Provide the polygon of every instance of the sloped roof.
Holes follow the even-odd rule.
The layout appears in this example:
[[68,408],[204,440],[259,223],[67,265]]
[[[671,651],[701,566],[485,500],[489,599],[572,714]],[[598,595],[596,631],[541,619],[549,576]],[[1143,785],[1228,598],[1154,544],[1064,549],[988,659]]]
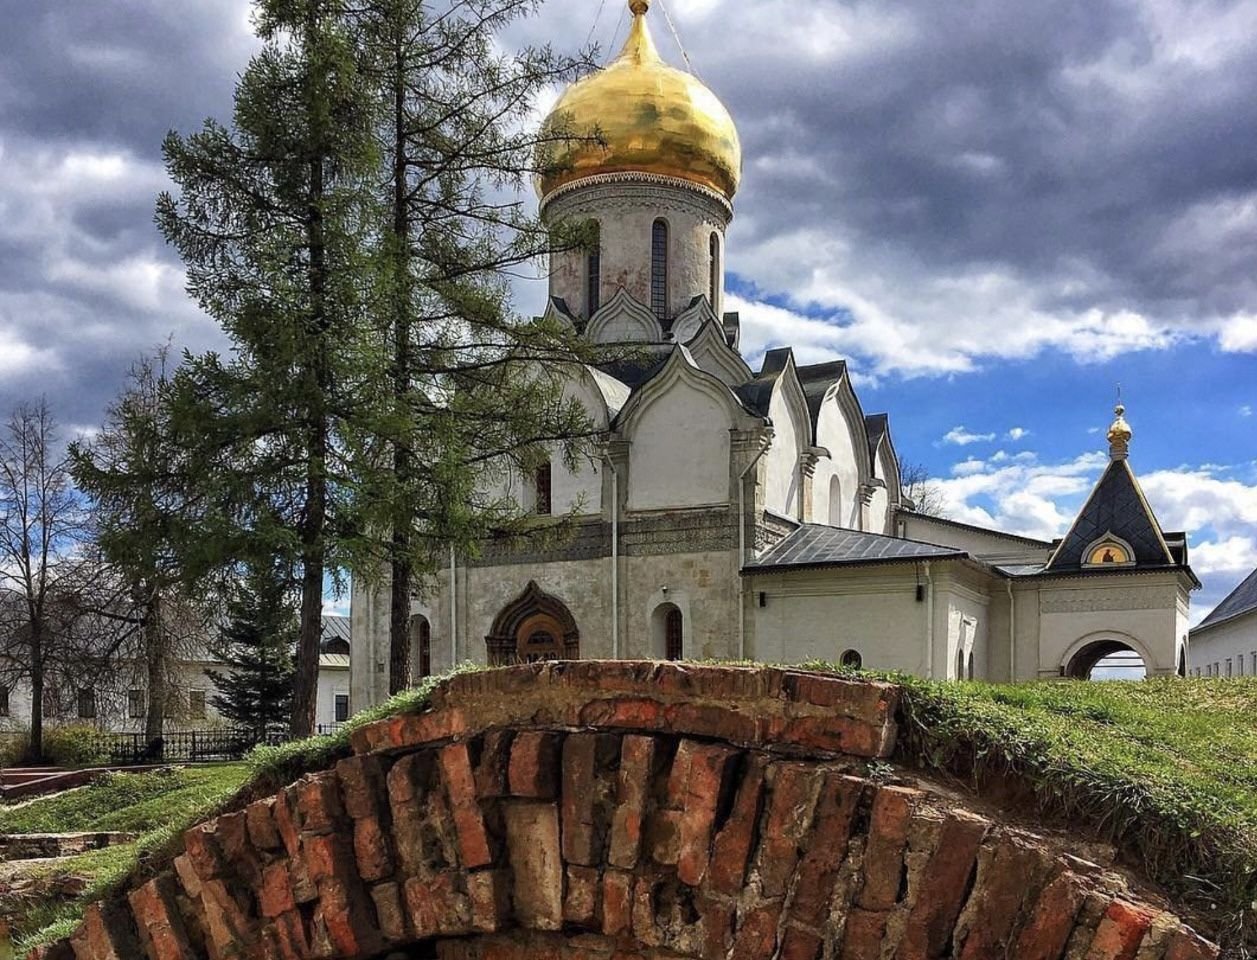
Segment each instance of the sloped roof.
[[844,359],[817,364],[797,366],[796,371],[803,389],[812,423],[813,438],[815,441],[820,411],[824,398],[831,386],[846,375],[847,365]]
[[920,560],[968,557],[964,551],[929,543],[849,530],[817,524],[804,524],[754,562],[747,564],[746,569],[764,571],[789,568],[905,562]]
[[1047,571],[1082,569],[1087,548],[1101,538],[1110,534],[1127,542],[1133,550],[1135,566],[1178,566],[1169,551],[1158,523],[1141,491],[1127,460],[1120,459],[1111,461],[1068,533],[1049,561]]
[[1216,626],[1246,614],[1257,612],[1257,570],[1255,570],[1230,594],[1197,626],[1193,632]]
[[341,616],[326,615],[322,616],[322,640],[325,642],[337,639],[347,641],[351,640],[350,618]]
[[865,416],[865,423],[868,440],[870,457],[871,461],[876,462],[878,448],[881,442],[888,432],[889,428],[889,421],[888,414],[882,413]]

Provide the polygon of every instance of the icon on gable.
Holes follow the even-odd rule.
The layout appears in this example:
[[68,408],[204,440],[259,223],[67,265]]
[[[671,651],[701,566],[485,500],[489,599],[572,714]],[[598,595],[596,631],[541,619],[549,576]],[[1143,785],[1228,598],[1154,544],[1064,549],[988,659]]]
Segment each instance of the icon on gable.
[[1125,544],[1114,539],[1104,538],[1091,546],[1087,552],[1084,565],[1088,567],[1096,567],[1128,565],[1134,563],[1130,548]]

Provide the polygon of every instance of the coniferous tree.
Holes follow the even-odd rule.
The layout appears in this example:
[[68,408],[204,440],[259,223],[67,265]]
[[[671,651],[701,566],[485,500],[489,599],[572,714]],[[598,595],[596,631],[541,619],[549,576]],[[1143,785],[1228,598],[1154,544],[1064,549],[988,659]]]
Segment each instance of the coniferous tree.
[[[354,571],[365,576],[384,559],[390,591],[390,691],[397,692],[410,681],[410,602],[419,578],[441,566],[449,543],[469,549],[488,534],[501,532],[521,520],[515,503],[486,493],[485,476],[512,459],[527,473],[553,450],[574,464],[590,426],[579,404],[563,395],[563,384],[589,352],[571,328],[520,318],[513,309],[509,276],[554,248],[581,239],[547,232],[518,199],[534,170],[540,139],[529,114],[541,89],[570,80],[590,59],[557,55],[548,47],[506,52],[495,42],[503,28],[538,11],[540,0],[479,0],[446,6],[420,0],[363,0],[351,19],[378,110],[374,130],[381,159],[378,242],[373,246],[369,310],[386,360],[367,366],[380,380],[366,392],[365,438],[354,465],[362,532],[387,531],[380,545],[365,537],[369,551]],[[595,132],[557,131],[576,136]]]
[[221,715],[246,728],[260,741],[286,729],[291,718],[295,667],[293,653],[299,634],[299,622],[293,607],[291,586],[278,568],[258,564],[250,567],[228,605],[228,619],[210,650],[229,672],[206,671],[217,691],[210,702]]
[[347,469],[336,441],[354,410],[349,385],[361,379],[352,366],[368,356],[355,344],[363,329],[359,277],[368,219],[363,188],[373,171],[373,142],[368,135],[371,106],[360,78],[341,0],[258,0],[254,19],[264,44],[237,84],[233,127],[210,122],[187,138],[172,133],[163,145],[168,169],[179,193],[159,198],[157,221],[186,263],[189,291],[230,337],[233,355],[189,357],[174,380],[172,436],[187,452],[184,475],[198,519],[198,536],[186,540],[184,558],[190,577],[229,570],[241,559],[277,556],[300,572],[300,625],[290,731],[299,737],[313,732],[324,579],[339,568],[337,527]]

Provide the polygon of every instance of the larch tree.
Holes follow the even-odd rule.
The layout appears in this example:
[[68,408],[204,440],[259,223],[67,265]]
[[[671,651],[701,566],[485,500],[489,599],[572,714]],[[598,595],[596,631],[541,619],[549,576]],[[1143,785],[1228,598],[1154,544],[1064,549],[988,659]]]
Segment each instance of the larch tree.
[[189,293],[231,338],[232,354],[186,357],[172,390],[172,436],[187,454],[185,468],[202,534],[183,555],[189,576],[230,569],[243,560],[271,555],[291,564],[300,575],[300,628],[292,702],[291,733],[303,737],[314,729],[324,579],[338,569],[339,513],[347,472],[336,441],[353,409],[349,385],[361,379],[351,367],[366,354],[355,344],[363,329],[360,278],[369,218],[363,189],[375,172],[370,105],[341,0],[259,0],[253,18],[264,45],[238,80],[232,127],[210,121],[187,138],[172,133],[163,145],[167,168],[178,191],[158,199],[157,223],[186,263]]
[[365,382],[363,428],[356,458],[360,555],[354,572],[367,578],[383,566],[390,591],[390,692],[398,692],[411,681],[411,600],[421,579],[439,566],[449,546],[472,550],[481,539],[519,524],[519,509],[508,499],[488,493],[485,478],[509,460],[528,471],[556,450],[571,464],[579,457],[591,426],[579,404],[563,395],[564,385],[589,352],[571,328],[519,316],[513,308],[510,279],[560,244],[582,242],[577,232],[562,236],[547,232],[519,199],[543,151],[531,114],[538,93],[569,80],[590,62],[587,55],[567,58],[546,47],[504,51],[496,41],[503,29],[537,11],[541,0],[474,0],[439,3],[422,0],[362,0],[352,17],[367,81],[378,105],[373,128],[381,158],[378,240],[373,246],[369,315],[383,362],[363,365],[384,379]]

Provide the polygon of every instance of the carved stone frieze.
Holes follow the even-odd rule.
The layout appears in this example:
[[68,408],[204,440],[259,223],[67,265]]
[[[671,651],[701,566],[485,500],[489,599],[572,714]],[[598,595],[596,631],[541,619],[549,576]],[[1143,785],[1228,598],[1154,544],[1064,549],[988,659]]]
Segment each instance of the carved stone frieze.
[[1067,596],[1043,597],[1040,602],[1040,613],[1081,613],[1149,609],[1156,609],[1166,605],[1166,594],[1164,590],[1150,587],[1113,590],[1100,589],[1074,592]]

